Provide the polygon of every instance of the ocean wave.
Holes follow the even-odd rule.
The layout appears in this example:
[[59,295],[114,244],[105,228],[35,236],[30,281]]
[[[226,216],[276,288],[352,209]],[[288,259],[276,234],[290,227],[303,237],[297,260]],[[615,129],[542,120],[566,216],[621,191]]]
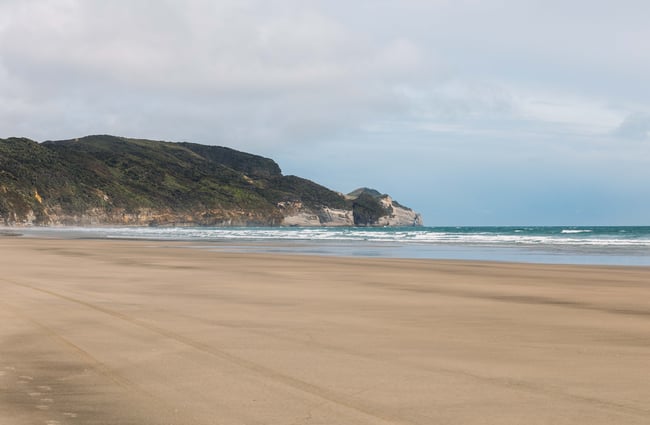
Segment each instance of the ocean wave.
[[[117,239],[136,239],[202,241],[224,242],[233,241],[327,241],[347,243],[355,241],[415,245],[429,244],[434,245],[513,246],[559,247],[564,246],[583,247],[621,247],[650,248],[650,228],[643,231],[621,233],[618,228],[607,231],[579,229],[545,228],[526,229],[525,233],[515,228],[411,228],[407,229],[385,228],[215,228],[193,227],[115,227],[113,228],[64,228],[57,231],[80,234],[85,237],[95,237]],[[41,232],[56,232],[57,229],[33,230],[33,233]]]
[[592,233],[593,231],[594,230],[586,229],[562,229],[560,233],[565,234],[569,234],[588,233]]

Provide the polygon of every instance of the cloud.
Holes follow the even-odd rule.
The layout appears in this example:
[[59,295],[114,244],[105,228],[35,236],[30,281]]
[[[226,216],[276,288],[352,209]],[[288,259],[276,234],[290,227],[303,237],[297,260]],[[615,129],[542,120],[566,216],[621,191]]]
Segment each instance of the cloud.
[[[128,135],[233,144],[249,149],[282,144],[304,145],[318,142],[365,139],[379,130],[402,135],[422,130],[507,140],[537,136],[562,136],[566,143],[584,144],[585,139],[609,135],[633,108],[626,93],[635,93],[635,104],[646,104],[650,97],[644,95],[650,62],[641,44],[633,54],[627,45],[648,31],[639,13],[646,3],[624,0],[616,10],[618,21],[610,21],[612,11],[601,3],[548,1],[543,3],[506,0],[501,2],[461,1],[361,1],[350,4],[334,1],[187,0],[175,1],[24,0],[0,2],[0,102],[4,112],[0,118],[3,130],[38,138],[74,137],[87,132],[109,132]],[[604,84],[614,77],[621,84]]]
[[[394,87],[405,81],[411,83],[435,74],[432,64],[423,59],[419,47],[407,38],[399,37],[377,42],[314,8],[301,7],[299,2],[286,2],[290,7],[272,7],[254,1],[116,2],[69,1],[30,1],[23,3],[2,3],[0,13],[13,19],[4,21],[0,34],[1,67],[13,86],[22,88],[22,99],[30,100],[31,121],[39,120],[40,113],[59,117],[57,121],[68,126],[76,121],[61,119],[71,104],[87,104],[87,110],[94,112],[98,127],[112,121],[121,133],[128,129],[132,114],[139,114],[152,125],[167,127],[166,116],[176,111],[179,116],[186,116],[188,110],[197,113],[207,131],[222,137],[274,141],[318,138],[351,128],[358,128],[365,122],[394,113],[404,105]],[[17,127],[16,118],[4,117],[4,128]],[[58,129],[55,133],[81,131],[73,127]],[[184,127],[188,137],[201,135]],[[122,111],[111,109],[116,103],[124,106]],[[119,102],[117,95],[134,103]],[[152,108],[152,98],[160,103]],[[48,103],[49,109],[39,108]]]
[[[9,112],[0,118],[3,128],[36,137],[71,137],[90,130],[147,136],[152,134],[221,143],[246,143],[252,148],[263,144],[302,143],[337,138],[379,127],[442,128],[474,133],[507,133],[509,127],[568,134],[608,133],[625,115],[604,107],[613,97],[599,90],[603,85],[597,71],[616,61],[615,69],[650,69],[645,54],[619,53],[618,44],[646,34],[635,12],[641,3],[626,0],[620,8],[625,31],[609,21],[609,9],[589,3],[546,2],[542,4],[507,0],[499,3],[472,1],[361,1],[350,4],[334,1],[185,0],[175,1],[24,0],[0,2],[0,87],[0,101]],[[590,87],[574,84],[575,94],[559,74],[582,73]],[[584,64],[599,66],[585,73]],[[617,39],[609,36],[616,29]]]
[[625,139],[645,141],[650,141],[650,114],[636,112],[638,113],[633,113],[627,116],[614,132],[615,135]]

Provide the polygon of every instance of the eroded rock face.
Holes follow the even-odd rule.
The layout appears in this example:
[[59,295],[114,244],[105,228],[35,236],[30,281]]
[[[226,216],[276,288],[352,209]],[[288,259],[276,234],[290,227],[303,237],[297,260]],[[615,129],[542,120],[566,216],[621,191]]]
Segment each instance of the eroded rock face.
[[322,226],[354,226],[353,215],[352,210],[335,209],[326,207],[323,207],[320,211],[319,217]]
[[346,227],[344,226],[398,227],[423,226],[422,215],[408,208],[395,203],[391,197],[387,195],[383,195],[377,199],[379,204],[387,213],[376,218],[376,220],[369,222],[355,222],[354,215],[352,210],[336,209],[325,207],[316,210],[305,208],[300,202],[292,203],[283,203],[282,210],[286,214],[280,225],[287,226],[314,227]]
[[391,197],[386,195],[378,200],[385,208],[391,212],[390,214],[380,217],[376,225],[379,226],[394,226],[398,227],[411,226],[422,226],[423,222],[421,214],[417,213],[411,209],[395,204]]
[[13,226],[248,226],[252,225],[271,226],[280,224],[282,216],[270,217],[242,210],[212,210],[181,213],[170,210],[159,210],[147,208],[129,211],[118,208],[108,210],[100,208],[89,209],[79,214],[63,213],[59,207],[51,210],[42,211],[37,215],[31,210],[21,216],[12,215],[0,218],[0,225]]
[[346,198],[352,202],[355,225],[360,226],[380,227],[387,226],[401,227],[422,226],[423,224],[422,216],[418,213],[394,201],[389,195],[383,194],[374,189],[366,188],[359,188],[347,195]]
[[286,226],[315,227],[337,227],[354,226],[352,210],[337,209],[326,207],[322,207],[316,210],[303,207],[302,202],[288,203],[284,202],[281,207],[285,215],[281,225]]
[[[352,210],[338,209],[323,207],[315,211],[302,207],[289,209],[285,207],[280,210],[277,218],[271,218],[244,211],[209,211],[180,213],[172,211],[157,210],[145,208],[134,211],[128,211],[121,209],[113,209],[109,211],[100,208],[90,209],[81,214],[65,214],[57,208],[38,215],[31,210],[21,217],[12,216],[0,218],[0,224],[24,226],[41,225],[68,226],[102,226],[111,225],[144,226],[245,226],[253,225],[270,226],[323,227],[351,227],[359,224],[354,222]],[[422,226],[422,216],[407,208],[393,204],[388,196],[383,202],[390,214],[379,217],[376,222],[364,224],[370,226]]]

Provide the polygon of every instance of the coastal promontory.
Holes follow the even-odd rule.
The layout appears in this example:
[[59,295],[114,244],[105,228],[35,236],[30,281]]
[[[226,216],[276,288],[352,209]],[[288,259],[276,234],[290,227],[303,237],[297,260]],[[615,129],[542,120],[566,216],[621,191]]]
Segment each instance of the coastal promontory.
[[393,200],[390,196],[369,188],[362,188],[345,195],[303,178],[282,173],[277,163],[271,159],[225,147],[188,143],[178,143],[98,135],[69,140],[38,142],[24,138],[0,139],[0,225],[83,225],[277,226],[422,226],[422,216]]

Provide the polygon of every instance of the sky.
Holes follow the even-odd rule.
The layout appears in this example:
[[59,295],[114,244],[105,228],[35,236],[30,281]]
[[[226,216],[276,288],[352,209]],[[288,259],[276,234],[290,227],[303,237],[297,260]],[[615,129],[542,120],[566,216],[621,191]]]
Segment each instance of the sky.
[[361,186],[373,187],[422,213],[426,225],[650,225],[650,3],[646,0],[361,0],[0,0],[0,137],[21,136],[40,141],[104,134],[225,146],[273,158],[286,174],[298,174],[345,194]]

